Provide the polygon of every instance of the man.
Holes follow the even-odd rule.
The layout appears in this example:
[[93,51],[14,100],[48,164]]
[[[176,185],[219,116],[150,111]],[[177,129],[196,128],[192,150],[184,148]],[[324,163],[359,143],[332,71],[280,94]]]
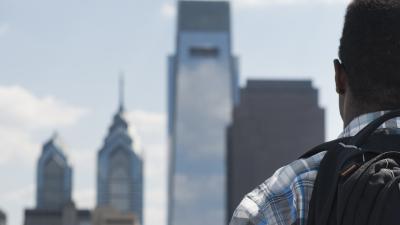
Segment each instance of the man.
[[[336,91],[339,96],[339,104],[341,116],[345,127],[340,137],[346,137],[353,136],[372,121],[388,111],[400,108],[400,0],[355,0],[348,6],[339,51],[339,60],[334,60]],[[236,210],[231,221],[230,225],[276,225],[307,224],[309,204],[320,163],[326,152],[322,152],[309,158],[298,160],[276,171],[274,175],[245,197]],[[389,128],[400,129],[400,118],[385,123],[381,128]]]

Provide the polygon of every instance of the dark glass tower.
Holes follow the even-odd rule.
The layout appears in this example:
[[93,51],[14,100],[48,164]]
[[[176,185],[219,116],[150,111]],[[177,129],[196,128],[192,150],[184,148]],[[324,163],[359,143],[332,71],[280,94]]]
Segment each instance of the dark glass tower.
[[324,110],[318,106],[318,91],[312,87],[311,81],[281,81],[259,80],[250,80],[245,88],[241,89],[241,100],[239,105],[234,109],[233,122],[228,131],[228,205],[229,211],[228,220],[244,196],[266,180],[279,168],[295,160],[303,153],[315,145],[322,143],[325,139],[324,116]]

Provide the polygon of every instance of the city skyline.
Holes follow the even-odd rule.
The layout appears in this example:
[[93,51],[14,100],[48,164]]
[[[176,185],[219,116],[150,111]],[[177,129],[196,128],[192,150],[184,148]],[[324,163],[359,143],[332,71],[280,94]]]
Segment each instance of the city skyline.
[[143,224],[143,163],[141,155],[133,150],[140,147],[134,144],[137,140],[132,139],[128,131],[129,125],[126,120],[125,114],[124,95],[124,86],[123,75],[121,75],[119,85],[119,106],[110,126],[102,148],[98,151],[97,164],[97,183],[96,190],[97,200],[95,208],[83,210],[78,210],[72,198],[73,168],[69,163],[67,154],[65,154],[65,147],[56,131],[49,140],[43,144],[41,155],[37,163],[36,172],[37,176],[36,187],[36,207],[33,209],[25,209],[24,221],[24,225],[62,224],[67,225],[75,225],[92,224],[97,225],[107,223],[108,219],[119,221],[124,221],[124,224]]
[[[84,163],[92,161],[108,126],[109,116],[115,109],[115,92],[106,90],[113,89],[118,70],[123,69],[127,75],[127,96],[131,96],[127,104],[129,119],[138,128],[132,133],[140,133],[147,156],[152,159],[147,171],[149,191],[146,198],[149,210],[147,214],[148,222],[163,223],[165,216],[163,209],[165,201],[163,163],[165,156],[165,95],[166,70],[165,57],[173,52],[174,15],[173,2],[164,1],[144,2],[137,4],[126,1],[111,4],[91,1],[80,3],[76,1],[59,5],[48,1],[20,4],[15,1],[4,0],[0,8],[5,11],[0,17],[0,49],[0,75],[1,81],[0,94],[1,120],[0,133],[5,139],[0,140],[4,148],[0,175],[11,182],[2,186],[0,199],[7,205],[1,207],[9,216],[9,224],[14,225],[20,224],[23,206],[33,205],[33,193],[34,176],[29,169],[38,155],[40,145],[55,129],[60,130],[71,154],[72,162],[79,172],[74,179],[75,198],[80,207],[92,207],[94,203],[94,164]],[[305,1],[301,4],[288,3],[284,5],[272,3],[267,6],[234,6],[233,19],[233,51],[241,57],[241,84],[249,77],[278,78],[312,78],[315,84],[321,91],[321,104],[328,107],[328,138],[336,137],[341,127],[339,115],[332,102],[336,102],[336,96],[332,87],[333,77],[331,61],[336,55],[345,3],[334,4],[323,1]],[[23,111],[18,105],[31,106],[36,110]],[[16,169],[16,177],[11,177],[4,172]],[[141,26],[143,19],[148,21],[147,26]],[[298,39],[293,41],[293,32]],[[321,18],[317,23],[314,17]],[[254,42],[255,35],[259,43]],[[18,142],[9,137],[18,138]]]

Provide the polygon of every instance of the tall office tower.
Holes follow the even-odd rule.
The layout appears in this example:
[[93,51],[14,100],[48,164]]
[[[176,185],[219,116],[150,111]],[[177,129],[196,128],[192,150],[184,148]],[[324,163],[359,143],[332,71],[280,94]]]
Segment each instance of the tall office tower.
[[324,110],[318,106],[318,91],[312,87],[311,81],[282,81],[250,80],[245,88],[241,89],[241,102],[234,110],[233,121],[228,133],[228,199],[229,215],[230,217],[244,196],[266,180],[279,168],[295,160],[303,153],[318,144],[322,143],[325,137],[324,126]]
[[6,214],[2,211],[0,209],[0,225],[6,225]]
[[67,158],[65,155],[57,135],[55,134],[48,142],[44,144],[42,152],[37,165],[37,209],[42,209],[61,210],[67,203],[71,202],[72,176],[72,169],[68,163]]
[[225,144],[226,128],[231,121],[231,113],[234,105],[238,98],[236,60],[231,51],[230,7],[228,2],[204,1],[179,1],[176,55],[169,57],[169,141],[170,149],[169,176],[169,204],[168,221],[169,225],[220,225],[225,224],[226,210],[226,148]]
[[98,153],[97,184],[97,204],[99,208],[110,207],[122,213],[134,213],[139,220],[139,223],[142,224],[143,195],[143,182],[142,159],[133,149],[133,141],[128,132],[128,124],[124,116],[123,93],[122,89],[123,87],[121,81],[120,107],[114,118],[103,146]]
[[37,207],[34,209],[26,209],[24,215],[24,225],[89,225],[91,218],[91,214],[89,210],[80,210],[76,209],[71,196],[72,170],[69,165],[58,136],[54,135],[44,146],[38,163],[37,172]]

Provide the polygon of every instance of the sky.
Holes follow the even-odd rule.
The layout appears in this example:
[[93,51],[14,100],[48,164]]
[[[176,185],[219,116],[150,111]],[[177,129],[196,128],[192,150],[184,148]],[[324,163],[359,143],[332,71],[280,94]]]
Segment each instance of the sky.
[[[57,131],[64,143],[67,156],[74,168],[73,197],[79,208],[92,208],[95,204],[96,157],[118,105],[118,77],[122,70],[125,75],[125,102],[132,135],[139,146],[137,150],[145,158],[145,225],[165,225],[166,211],[166,174],[167,152],[166,144],[167,56],[174,53],[176,30],[176,2],[172,0],[71,0],[67,1],[39,0],[0,0],[0,180],[0,206],[9,216],[9,225],[21,225],[23,220],[23,209],[35,207],[35,169],[42,145]],[[232,0],[232,22],[233,53],[240,58],[240,80],[242,86],[249,78],[266,79],[312,79],[314,87],[320,91],[319,103],[326,111],[326,139],[334,139],[341,132],[342,124],[337,107],[332,60],[336,57],[347,0]]]

